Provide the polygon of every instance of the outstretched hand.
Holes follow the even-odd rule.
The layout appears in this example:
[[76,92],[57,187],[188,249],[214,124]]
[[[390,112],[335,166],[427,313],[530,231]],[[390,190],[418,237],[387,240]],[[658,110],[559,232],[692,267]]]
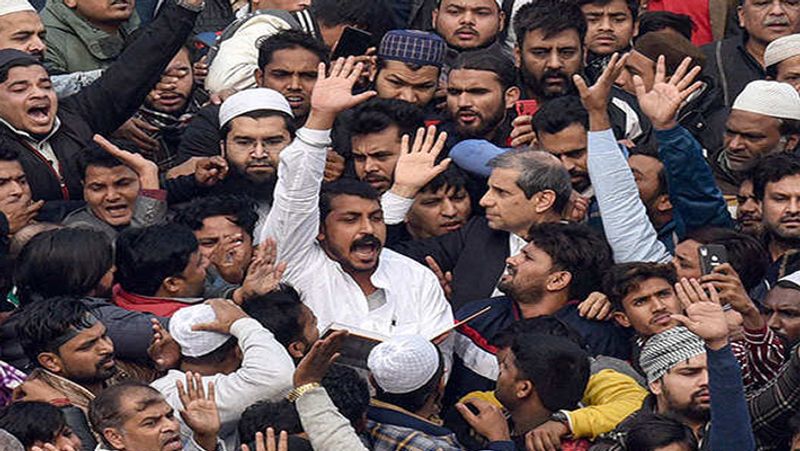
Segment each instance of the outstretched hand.
[[443,149],[447,138],[447,132],[436,133],[436,127],[432,125],[425,129],[420,127],[416,133],[412,146],[408,135],[403,135],[401,142],[401,154],[397,162],[394,175],[394,183],[391,189],[393,193],[405,198],[414,198],[419,191],[439,174],[446,170],[452,159],[446,158],[436,165],[436,159]]
[[326,67],[324,63],[320,63],[318,67],[318,77],[311,98],[311,112],[306,123],[307,128],[318,130],[328,130],[332,127],[337,114],[352,107],[378,94],[372,90],[356,95],[352,93],[353,87],[358,80],[364,66],[363,62],[356,64],[353,56],[346,59],[340,58],[332,63],[330,74],[326,75],[325,71]]
[[297,366],[293,378],[293,383],[296,388],[310,383],[320,383],[330,367],[339,356],[339,351],[343,341],[349,333],[343,329],[332,333],[328,336],[315,342],[311,349],[303,358]]
[[628,57],[627,54],[621,57],[618,53],[615,53],[601,75],[595,83],[590,88],[586,83],[581,75],[573,75],[573,81],[579,93],[583,105],[590,114],[595,113],[600,113],[607,114],[608,103],[611,91],[615,81],[619,76],[623,70]]
[[269,238],[254,249],[254,254],[241,287],[234,292],[234,300],[238,305],[251,298],[265,295],[277,289],[280,283],[283,273],[286,268],[286,262],[276,262],[277,258],[277,245],[274,239]]
[[694,92],[702,87],[702,83],[693,81],[701,71],[701,66],[695,66],[690,71],[691,57],[685,58],[667,82],[666,77],[665,59],[662,54],[658,59],[653,87],[648,92],[640,75],[634,75],[633,82],[639,104],[642,110],[657,130],[667,130],[673,128],[677,125],[677,114],[684,101]]
[[720,303],[718,292],[711,283],[702,285],[695,279],[688,280],[684,278],[675,285],[676,295],[684,307],[685,315],[675,314],[670,316],[705,341],[708,348],[718,350],[727,345],[729,329],[725,315]]
[[195,440],[203,449],[212,450],[216,448],[217,438],[221,425],[219,414],[215,399],[215,390],[213,382],[209,382],[207,393],[204,387],[202,378],[199,373],[186,372],[186,385],[179,378],[176,382],[179,398],[183,407],[179,414],[186,424],[193,432]]
[[124,150],[115,145],[99,134],[95,134],[93,140],[103,149],[135,172],[139,179],[141,189],[159,189],[158,167],[155,162],[147,159],[142,155]]

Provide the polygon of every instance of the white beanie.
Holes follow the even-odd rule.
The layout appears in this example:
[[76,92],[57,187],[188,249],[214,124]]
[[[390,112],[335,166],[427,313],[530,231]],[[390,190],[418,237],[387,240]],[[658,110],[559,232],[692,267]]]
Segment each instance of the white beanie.
[[188,357],[199,357],[207,355],[221,346],[229,339],[230,335],[206,331],[192,331],[192,325],[214,322],[217,316],[210,305],[202,304],[183,308],[176,311],[170,319],[169,326],[169,333],[181,348],[181,354]]
[[36,13],[36,9],[26,0],[0,0],[0,16],[6,15],[19,12],[32,12]]
[[439,367],[439,353],[434,344],[420,335],[394,336],[373,348],[368,357],[367,365],[375,382],[385,392],[395,394],[404,394],[413,392],[428,383],[436,373]]
[[750,112],[770,117],[795,120],[800,120],[800,95],[790,84],[774,81],[756,80],[748,84],[735,100],[731,109]]
[[779,38],[771,42],[766,48],[764,55],[764,65],[767,67],[777,64],[789,58],[800,55],[800,34],[793,34]]
[[224,127],[230,120],[247,113],[260,110],[273,110],[287,114],[291,117],[294,117],[290,105],[284,96],[278,92],[274,90],[266,88],[254,88],[241,91],[231,96],[224,101],[219,111],[219,118],[220,128]]

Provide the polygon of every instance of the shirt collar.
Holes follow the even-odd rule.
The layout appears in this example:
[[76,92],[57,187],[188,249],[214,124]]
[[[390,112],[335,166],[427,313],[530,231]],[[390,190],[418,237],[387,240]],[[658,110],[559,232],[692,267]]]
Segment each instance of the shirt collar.
[[405,427],[419,431],[432,436],[444,436],[451,435],[452,431],[428,419],[422,417],[406,410],[398,406],[372,399],[368,411],[368,417],[374,421],[382,423]]
[[40,145],[48,141],[60,128],[61,122],[58,116],[56,116],[53,126],[51,130],[45,137],[41,139],[37,139],[30,134],[26,131],[17,129],[8,122],[2,118],[0,118],[0,122],[4,125],[15,134],[35,144]]

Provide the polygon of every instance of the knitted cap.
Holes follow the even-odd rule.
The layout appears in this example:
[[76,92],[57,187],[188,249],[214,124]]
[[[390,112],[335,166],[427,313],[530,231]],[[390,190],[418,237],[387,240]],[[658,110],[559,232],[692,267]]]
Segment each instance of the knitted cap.
[[0,3],[0,16],[20,12],[31,12],[36,13],[36,9],[26,0],[2,0]]
[[407,336],[395,336],[373,348],[368,357],[367,364],[373,378],[379,387],[387,393],[398,394],[410,393],[420,388],[430,381],[439,368],[439,353],[434,344],[420,335],[409,335]]
[[230,120],[247,113],[260,110],[271,110],[287,114],[294,118],[290,105],[284,96],[278,92],[274,90],[266,88],[254,88],[244,90],[232,95],[224,101],[219,111],[219,118],[220,128],[224,127]]
[[750,112],[776,118],[800,120],[800,95],[790,84],[773,81],[757,80],[749,83],[735,100],[732,109]]
[[800,34],[793,34],[779,38],[771,42],[766,48],[764,55],[764,62],[766,68],[779,63],[789,58],[800,55]]
[[435,33],[412,30],[393,30],[386,33],[381,42],[377,54],[379,58],[424,66],[434,66],[439,67],[443,65],[447,49],[445,41]]
[[181,348],[181,354],[188,357],[199,357],[207,355],[221,346],[229,339],[230,335],[206,331],[193,331],[191,327],[198,324],[214,322],[216,315],[210,305],[202,304],[179,309],[170,319],[169,326],[169,333]]
[[678,364],[698,355],[706,353],[705,346],[703,340],[683,326],[678,326],[652,336],[647,340],[642,348],[640,356],[640,365],[646,376],[647,382],[651,383],[659,379],[667,372]]

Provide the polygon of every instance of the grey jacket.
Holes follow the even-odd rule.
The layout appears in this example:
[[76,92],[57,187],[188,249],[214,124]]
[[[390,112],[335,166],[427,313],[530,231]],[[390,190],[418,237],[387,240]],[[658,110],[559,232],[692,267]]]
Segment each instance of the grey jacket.
[[[146,227],[164,222],[166,218],[167,208],[167,201],[144,195],[140,193],[136,200],[132,219],[129,227]],[[65,218],[63,222],[67,227],[74,228],[83,228],[98,231],[104,233],[110,240],[113,243],[123,228],[116,228],[103,221],[94,214],[88,206],[86,206],[71,213]]]

